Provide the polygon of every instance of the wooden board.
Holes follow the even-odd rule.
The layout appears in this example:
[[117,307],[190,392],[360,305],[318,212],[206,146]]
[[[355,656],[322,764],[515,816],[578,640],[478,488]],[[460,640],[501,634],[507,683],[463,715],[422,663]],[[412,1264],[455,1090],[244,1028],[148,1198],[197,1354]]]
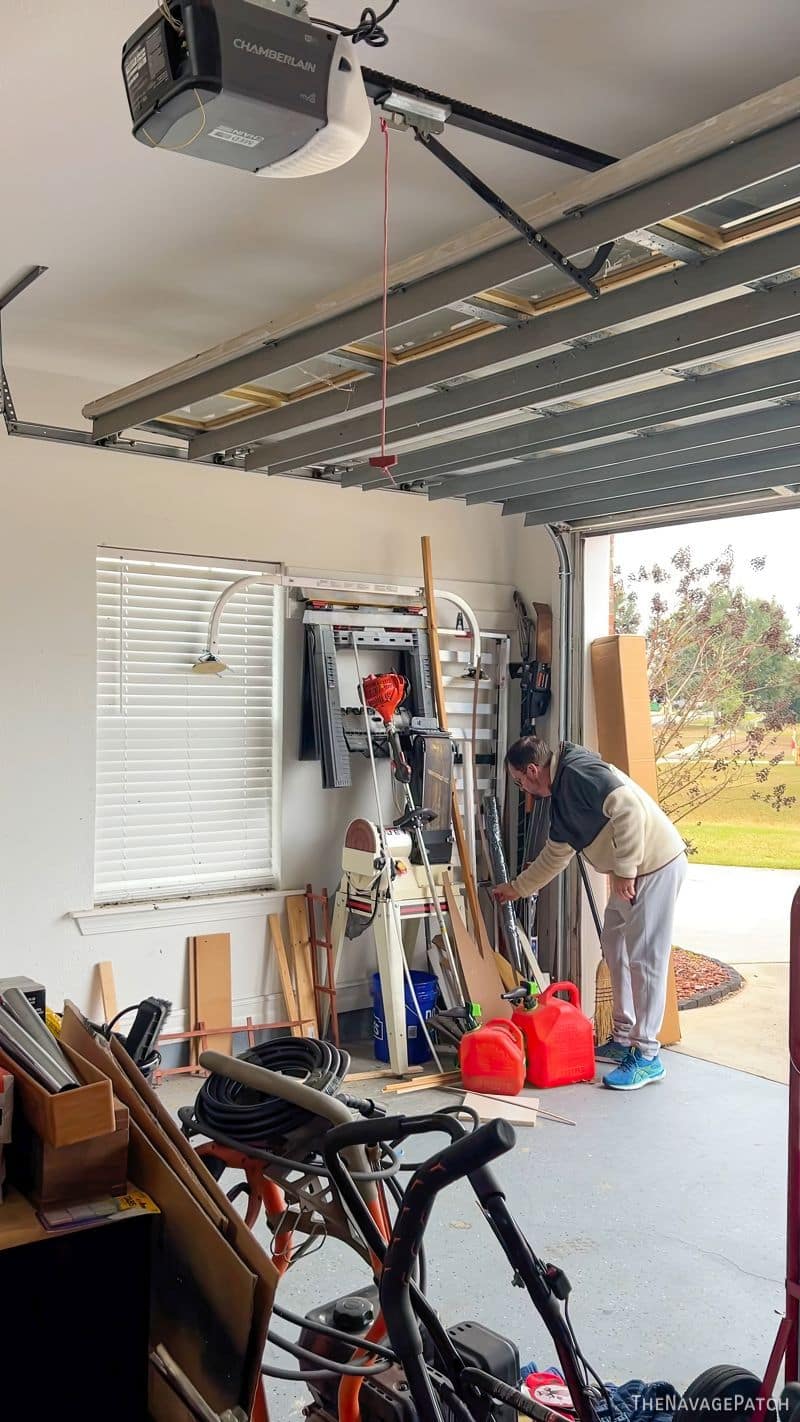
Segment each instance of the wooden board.
[[116,1018],[118,1011],[117,996],[112,962],[107,961],[96,964],[103,1012],[103,1020],[106,1025]]
[[443,882],[452,931],[453,946],[458,957],[471,1001],[480,1004],[484,1022],[496,1017],[509,1018],[512,1013],[511,1004],[502,1000],[503,986],[493,956],[482,957],[476,944],[469,932],[457,904],[450,875],[444,875]]
[[[172,1169],[133,1121],[131,1125],[130,1166],[132,1179],[152,1198],[163,1214],[164,1238],[154,1260],[152,1339],[162,1342],[212,1407],[219,1412],[243,1403],[242,1382],[250,1341],[256,1280],[222,1235],[213,1226]],[[159,1405],[159,1415],[167,1422],[186,1415],[184,1406],[176,1399],[168,1403],[166,1389]]]
[[129,1107],[131,1118],[183,1183],[214,1226],[228,1241],[255,1278],[255,1308],[247,1364],[247,1388],[251,1396],[260,1378],[260,1364],[266,1342],[266,1333],[278,1279],[274,1264],[182,1132],[177,1123],[120,1044],[115,1040],[109,1045],[89,1032],[81,1015],[71,1003],[65,1005],[62,1039],[98,1070],[112,1081],[116,1095]]
[[[430,538],[424,535],[421,541],[431,669],[433,680],[437,714],[442,731],[449,732],[449,725],[441,661]],[[466,835],[454,782],[452,796],[452,822],[468,905],[473,924],[477,926],[482,919],[477,890],[472,873]]]
[[553,634],[553,617],[550,605],[533,602],[532,606],[536,615],[536,660],[548,666],[552,666]]
[[291,1036],[300,1037],[304,1035],[303,1029],[299,1024],[300,1014],[296,997],[287,953],[284,941],[280,915],[269,915],[269,922],[273,953],[277,964],[287,1011],[287,1018],[298,1024],[291,1028]]
[[520,983],[518,975],[513,967],[502,954],[495,952],[494,959],[500,979],[502,983],[504,991],[509,992],[515,991],[519,987]]
[[[197,1020],[210,1029],[228,1026],[232,1021],[230,935],[223,933],[196,937],[195,943],[196,985],[196,1004]],[[232,1055],[234,1037],[230,1033],[209,1038],[209,1046],[225,1055]]]
[[[196,947],[196,939],[192,937],[187,939],[188,1009],[189,1016],[188,1031],[195,1031],[198,1025],[197,1002]],[[189,1065],[198,1066],[200,1048],[199,1039],[191,1038],[188,1043],[189,1051]]]
[[410,1081],[404,1080],[395,1082],[383,1088],[382,1094],[388,1094],[401,1095],[430,1090],[445,1089],[458,1083],[461,1075],[459,1069],[451,1072],[437,1073],[426,1075]]
[[308,915],[308,901],[304,895],[294,895],[286,899],[286,907],[289,929],[291,959],[294,970],[299,1016],[306,1026],[306,1035],[317,1036],[319,1032],[312,970],[310,929]]

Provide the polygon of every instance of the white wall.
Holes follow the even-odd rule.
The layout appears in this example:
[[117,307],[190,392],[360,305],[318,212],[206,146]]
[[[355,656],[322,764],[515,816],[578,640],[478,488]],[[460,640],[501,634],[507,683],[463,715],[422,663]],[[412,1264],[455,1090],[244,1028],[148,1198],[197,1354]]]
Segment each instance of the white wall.
[[[24,972],[45,982],[53,1003],[68,995],[87,1011],[99,1010],[92,967],[99,959],[113,959],[121,1004],[152,992],[185,1004],[186,937],[195,933],[231,930],[235,1013],[274,1016],[276,983],[267,965],[264,911],[226,924],[204,922],[202,917],[102,936],[83,937],[68,914],[92,902],[95,727],[95,552],[99,545],[217,557],[280,561],[293,571],[345,573],[420,582],[420,535],[431,534],[437,582],[464,593],[488,625],[509,617],[511,585],[517,573],[518,520],[503,520],[498,510],[425,502],[201,467],[188,468],[105,452],[77,450],[0,437],[0,584],[3,610],[0,807],[0,972]],[[301,635],[299,622],[287,624],[283,828],[283,887],[335,886],[343,829],[354,812],[372,813],[365,767],[358,767],[352,793],[321,791],[319,766],[296,761]],[[526,589],[549,600],[548,570],[552,562],[544,536],[525,532]],[[77,393],[40,389],[33,408],[28,387],[23,417],[67,419],[79,406]],[[344,975],[345,983],[362,984],[368,965],[358,944]],[[363,986],[342,995],[344,1008],[366,1003]]]

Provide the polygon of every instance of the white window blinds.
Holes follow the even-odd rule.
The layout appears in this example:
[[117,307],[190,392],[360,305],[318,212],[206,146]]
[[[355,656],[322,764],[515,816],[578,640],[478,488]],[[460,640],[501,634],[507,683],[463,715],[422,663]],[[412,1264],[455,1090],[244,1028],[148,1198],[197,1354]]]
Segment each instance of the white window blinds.
[[[240,565],[103,550],[97,558],[97,774],[95,854],[95,900],[98,904],[277,885],[278,881],[277,783],[280,761],[281,653],[282,598],[275,565]],[[256,572],[274,580],[251,584],[228,602],[220,624],[220,656],[230,668],[221,677],[193,675],[192,667],[207,648],[209,619],[219,595],[236,579]]]

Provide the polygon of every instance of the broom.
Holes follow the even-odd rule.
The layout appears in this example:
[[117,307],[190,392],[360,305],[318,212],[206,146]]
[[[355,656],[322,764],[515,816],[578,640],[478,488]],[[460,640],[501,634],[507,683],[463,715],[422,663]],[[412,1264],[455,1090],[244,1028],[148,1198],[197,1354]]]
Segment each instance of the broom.
[[[613,1034],[613,997],[611,975],[606,961],[602,956],[596,972],[594,1026],[596,1043],[600,1044],[606,1042]],[[584,888],[598,935],[598,939],[602,942],[602,926],[594,895],[582,856],[578,854],[578,864]]]
[[595,988],[595,1005],[594,1022],[595,1040],[598,1045],[607,1042],[613,1035],[613,997],[611,975],[606,959],[601,958],[597,968]]

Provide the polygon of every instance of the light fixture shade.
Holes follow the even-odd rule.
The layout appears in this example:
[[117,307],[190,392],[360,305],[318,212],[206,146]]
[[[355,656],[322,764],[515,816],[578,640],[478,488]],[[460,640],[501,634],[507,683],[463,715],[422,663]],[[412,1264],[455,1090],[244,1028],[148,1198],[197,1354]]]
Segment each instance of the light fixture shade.
[[208,653],[193,665],[192,672],[193,674],[210,676],[211,675],[219,676],[226,671],[229,670],[228,666],[212,653]]

